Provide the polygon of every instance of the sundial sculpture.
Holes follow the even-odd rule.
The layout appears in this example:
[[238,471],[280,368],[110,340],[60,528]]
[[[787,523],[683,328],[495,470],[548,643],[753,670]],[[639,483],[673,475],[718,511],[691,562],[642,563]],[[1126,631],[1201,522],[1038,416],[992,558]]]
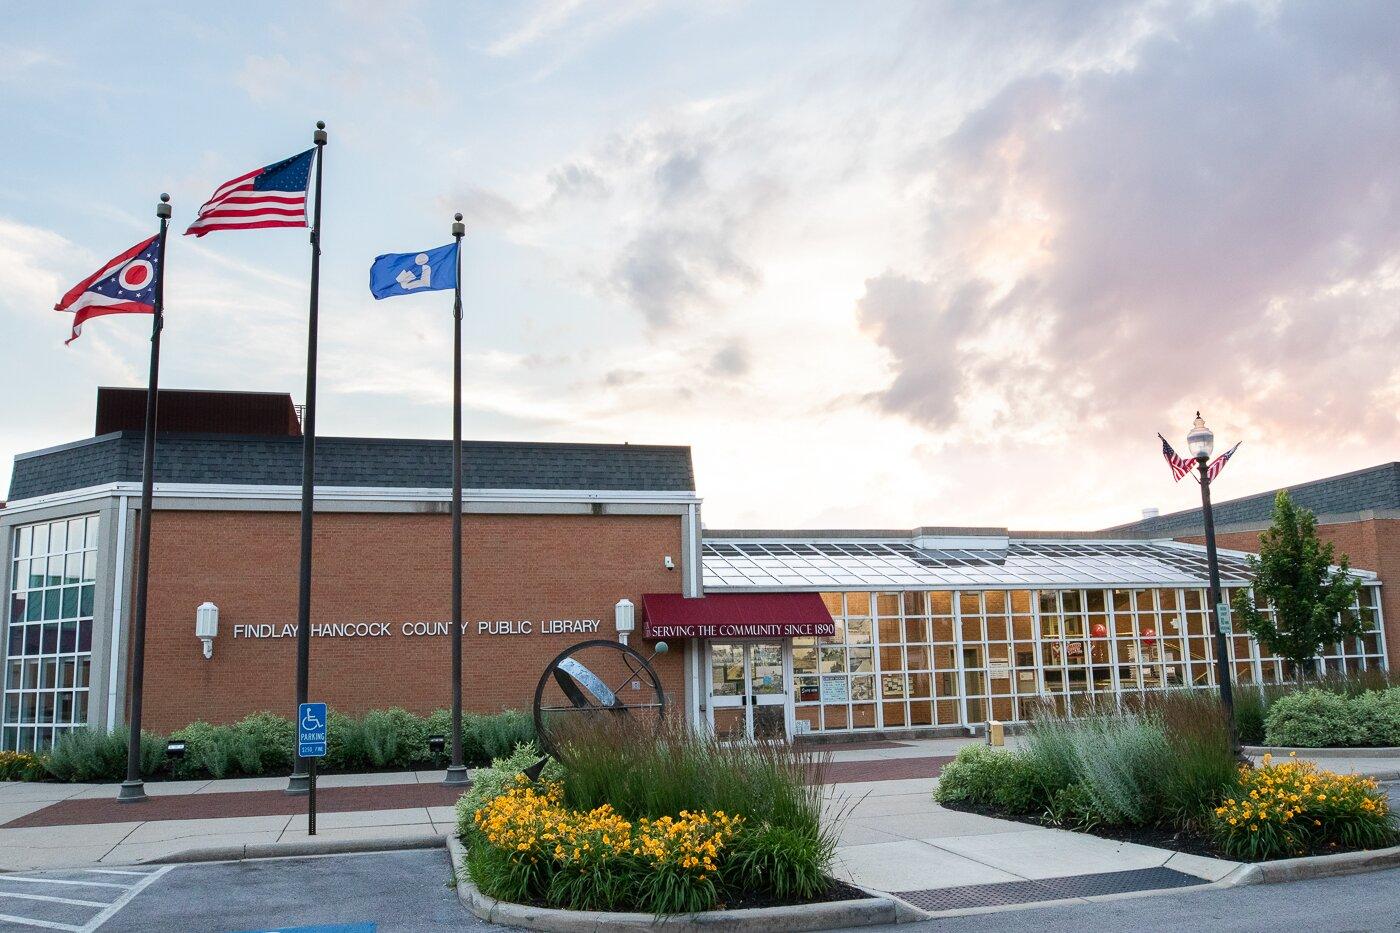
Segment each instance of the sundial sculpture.
[[665,716],[666,698],[659,679],[650,661],[669,649],[665,642],[658,642],[649,658],[629,645],[606,639],[591,639],[570,646],[553,659],[542,673],[534,697],[533,720],[542,758],[523,772],[531,780],[537,780],[550,756],[557,756],[559,740],[573,725],[601,717],[625,717],[634,722],[659,728]]

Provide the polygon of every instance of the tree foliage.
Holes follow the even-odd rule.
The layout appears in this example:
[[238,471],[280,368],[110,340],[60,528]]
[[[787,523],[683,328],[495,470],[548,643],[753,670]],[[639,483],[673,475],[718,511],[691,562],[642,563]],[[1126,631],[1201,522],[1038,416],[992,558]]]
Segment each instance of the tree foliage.
[[[1267,651],[1292,662],[1300,680],[1307,665],[1326,645],[1362,634],[1365,628],[1354,607],[1363,582],[1350,574],[1347,555],[1334,559],[1333,545],[1318,540],[1314,513],[1296,506],[1285,490],[1276,495],[1271,527],[1261,535],[1259,557],[1247,558],[1255,579],[1252,588],[1235,593],[1234,612],[1239,620]],[[1266,606],[1273,607],[1272,616],[1260,610]]]

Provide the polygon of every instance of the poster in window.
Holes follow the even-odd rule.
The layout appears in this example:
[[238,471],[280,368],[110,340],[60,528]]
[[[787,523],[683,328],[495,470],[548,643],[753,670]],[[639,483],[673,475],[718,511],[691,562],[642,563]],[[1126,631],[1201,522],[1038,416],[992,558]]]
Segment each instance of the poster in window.
[[823,677],[821,683],[821,702],[826,703],[842,703],[847,701],[849,697],[848,685],[846,677]]

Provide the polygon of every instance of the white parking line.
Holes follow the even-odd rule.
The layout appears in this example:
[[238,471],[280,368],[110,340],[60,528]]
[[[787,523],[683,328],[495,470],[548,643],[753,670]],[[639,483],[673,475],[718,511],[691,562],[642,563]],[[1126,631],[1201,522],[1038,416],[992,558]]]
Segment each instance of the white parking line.
[[70,933],[79,933],[83,928],[67,924],[38,920],[22,917],[0,914],[0,920],[11,923],[48,929],[64,930]]
[[0,883],[11,882],[41,884],[51,884],[113,888],[127,890],[133,886],[106,882],[76,881],[72,880],[22,877],[9,875],[0,875]]
[[65,904],[72,905],[98,907],[107,907],[112,902],[105,902],[65,898],[48,895],[39,895],[14,892],[0,891],[0,898],[12,898]]
[[87,873],[105,874],[109,875],[126,876],[145,877],[149,872],[103,869],[87,869]]
[[78,933],[93,933],[142,891],[175,867],[175,865],[166,865],[150,873],[141,881],[132,887],[115,902],[108,906],[84,926],[78,929]]

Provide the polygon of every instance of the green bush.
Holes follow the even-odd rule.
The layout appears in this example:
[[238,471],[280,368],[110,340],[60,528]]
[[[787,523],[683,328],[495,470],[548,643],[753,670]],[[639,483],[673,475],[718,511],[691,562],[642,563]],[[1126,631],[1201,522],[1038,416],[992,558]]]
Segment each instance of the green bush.
[[1392,688],[1363,693],[1349,701],[1357,744],[1374,747],[1391,747],[1400,746],[1400,688]]
[[363,736],[359,720],[332,709],[329,713],[327,754],[322,760],[322,764],[329,770],[347,772],[362,768],[366,759]]
[[426,762],[430,757],[427,745],[428,724],[425,719],[400,708],[367,712],[360,722],[364,753],[368,763],[375,767],[409,768],[416,763]]
[[505,710],[495,714],[466,714],[463,721],[464,743],[464,757],[466,761],[483,763],[511,754],[518,744],[537,741],[531,714],[516,710]]
[[1031,813],[1043,807],[1050,793],[1047,783],[1051,773],[1043,760],[1030,754],[990,748],[983,745],[969,745],[960,750],[954,761],[944,766],[935,791],[935,799],[941,803],[962,802],[983,806],[992,806],[1013,814]]
[[1315,688],[1281,697],[1271,704],[1265,722],[1265,740],[1267,745],[1309,748],[1355,745],[1360,736],[1349,702],[1344,695]]
[[1081,782],[1075,782],[1058,789],[1051,797],[1044,813],[1044,818],[1054,825],[1087,832],[1092,830],[1105,822],[1104,816],[1098,809],[1088,786]]
[[[100,781],[120,781],[126,777],[128,734],[124,731],[107,733],[86,729],[77,729],[58,738],[53,748],[43,760],[44,766],[52,776],[61,781],[79,782]],[[142,731],[140,745],[140,768],[143,778],[152,776],[159,771],[164,761],[164,741],[157,735]]]
[[256,751],[258,765],[256,770],[244,769],[249,774],[264,773],[278,774],[290,771],[293,762],[297,740],[297,730],[291,719],[266,711],[252,713],[234,725],[234,729],[246,736],[248,742]]

